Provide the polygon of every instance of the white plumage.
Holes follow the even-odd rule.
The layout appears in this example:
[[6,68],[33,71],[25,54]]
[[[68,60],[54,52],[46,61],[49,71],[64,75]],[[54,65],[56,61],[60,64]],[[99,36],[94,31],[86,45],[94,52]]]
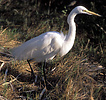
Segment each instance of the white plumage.
[[[43,34],[42,34],[37,37],[33,38],[30,40],[26,42],[20,46],[14,49],[13,49],[12,53],[15,57],[16,59],[21,60],[29,60],[31,59],[36,61],[39,62],[51,59],[53,59],[53,58],[59,51],[62,46],[63,43],[62,42],[64,42],[64,37],[60,34],[57,32],[47,32]],[[61,42],[59,42],[60,40]]]
[[74,8],[70,13],[67,19],[67,21],[69,25],[69,31],[67,35],[65,35],[62,33],[51,31],[53,32],[47,32],[40,35],[36,37],[31,39],[28,41],[24,43],[20,46],[16,48],[15,47],[12,51],[12,53],[15,58],[15,59],[20,60],[33,60],[37,62],[41,62],[49,60],[51,60],[55,57],[58,52],[60,56],[63,56],[69,52],[72,47],[74,43],[76,32],[76,26],[74,20],[75,16],[80,13],[88,14],[91,15],[95,15],[100,16],[100,15],[93,12],[87,10],[85,7],[81,6],[78,6]]

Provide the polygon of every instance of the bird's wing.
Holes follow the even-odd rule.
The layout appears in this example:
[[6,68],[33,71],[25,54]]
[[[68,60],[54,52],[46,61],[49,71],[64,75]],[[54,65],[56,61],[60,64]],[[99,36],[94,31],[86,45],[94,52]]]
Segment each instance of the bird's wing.
[[20,46],[12,50],[12,54],[17,58],[15,59],[21,60],[26,59],[24,60],[30,59],[34,59],[39,62],[45,60],[47,60],[51,58],[57,54],[62,45],[63,41],[63,39],[62,39],[60,34],[58,34],[55,32],[49,32],[45,33],[28,41],[24,43]]

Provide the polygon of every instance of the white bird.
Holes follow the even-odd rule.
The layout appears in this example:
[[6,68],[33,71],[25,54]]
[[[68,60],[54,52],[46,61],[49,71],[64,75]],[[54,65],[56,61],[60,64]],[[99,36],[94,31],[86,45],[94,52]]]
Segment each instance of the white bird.
[[21,60],[27,60],[30,66],[31,70],[34,76],[34,73],[29,62],[31,60],[33,60],[37,62],[44,62],[50,60],[52,60],[58,53],[60,56],[61,57],[68,53],[72,47],[73,46],[76,34],[76,26],[74,20],[76,15],[79,14],[84,14],[100,16],[102,15],[97,14],[86,9],[86,8],[82,6],[78,6],[76,7],[72,10],[68,16],[67,21],[69,25],[69,30],[67,35],[65,35],[62,33],[57,32],[53,31],[47,32],[40,35],[27,41],[20,46],[16,48],[15,47],[12,51],[12,55],[16,58],[14,59]]
[[50,60],[52,60],[57,54],[57,52],[60,56],[61,57],[68,53],[72,47],[73,46],[76,34],[76,26],[74,20],[74,19],[77,14],[82,14],[80,13],[84,14],[93,15],[102,16],[98,14],[97,14],[86,9],[86,8],[82,6],[78,6],[76,7],[72,10],[68,16],[67,21],[69,25],[69,30],[67,35],[65,35],[62,33],[57,32],[53,31],[47,32],[42,34],[27,41],[20,46],[16,48],[15,47],[12,51],[12,55],[16,58],[14,59],[21,60],[33,60],[37,62],[42,62]]

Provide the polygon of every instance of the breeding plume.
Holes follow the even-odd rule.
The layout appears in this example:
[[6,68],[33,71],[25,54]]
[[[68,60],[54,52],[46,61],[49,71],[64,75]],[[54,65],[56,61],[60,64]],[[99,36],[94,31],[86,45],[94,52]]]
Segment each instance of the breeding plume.
[[72,47],[73,46],[76,34],[76,26],[74,20],[76,15],[79,14],[84,14],[100,16],[100,15],[90,11],[85,8],[86,7],[80,6],[78,6],[76,7],[72,10],[68,16],[67,21],[69,25],[69,30],[67,35],[65,35],[62,33],[57,32],[53,31],[47,32],[40,35],[27,41],[20,46],[16,48],[15,47],[12,51],[12,53],[15,58],[15,59],[20,60],[33,60],[37,62],[42,62],[46,61],[51,60],[57,55],[55,54],[59,54],[61,58],[61,56],[63,56],[69,52]]

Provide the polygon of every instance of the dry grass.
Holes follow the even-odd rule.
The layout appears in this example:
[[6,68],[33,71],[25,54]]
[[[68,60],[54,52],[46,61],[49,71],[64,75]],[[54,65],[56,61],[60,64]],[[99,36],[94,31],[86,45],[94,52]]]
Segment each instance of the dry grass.
[[[103,100],[105,97],[105,89],[106,89],[104,85],[106,81],[105,80],[105,71],[101,65],[100,66],[98,62],[95,62],[91,63],[88,59],[84,53],[78,54],[73,53],[72,51],[62,58],[56,57],[53,62],[47,64],[46,73],[48,85],[48,89],[44,94],[42,98],[48,100]],[[25,61],[17,62],[19,61],[14,62],[12,59],[12,61],[8,63],[8,61],[6,62],[5,63],[0,73],[0,96],[7,98],[9,100],[30,100],[35,99],[33,100],[38,100],[40,94],[44,88],[44,84],[42,80],[42,76],[41,69],[39,66],[39,64],[36,64],[32,63],[35,74],[38,75],[38,80],[36,84],[34,86],[31,77],[30,69],[27,62]],[[1,30],[0,37],[0,43],[1,47],[6,47],[4,48],[10,49],[21,43],[14,39],[10,40],[12,39],[8,38],[8,35],[5,28],[5,30]],[[5,61],[8,59],[9,61],[9,58],[6,58],[2,56],[0,56],[0,60],[1,59]],[[1,50],[3,53],[4,49],[2,48]],[[52,71],[50,71],[54,68],[56,68]]]

